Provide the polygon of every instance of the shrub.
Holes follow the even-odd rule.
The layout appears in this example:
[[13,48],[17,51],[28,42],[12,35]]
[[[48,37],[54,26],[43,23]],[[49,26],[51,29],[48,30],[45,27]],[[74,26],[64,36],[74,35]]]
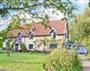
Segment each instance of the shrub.
[[20,44],[21,50],[23,52],[27,52],[26,45],[23,43]]
[[76,53],[74,52],[69,53],[67,50],[68,49],[62,48],[58,49],[51,50],[53,51],[48,55],[47,62],[46,64],[49,70],[52,71],[81,71],[81,65]]
[[90,37],[88,38],[83,38],[82,43],[85,45],[89,52],[90,54]]

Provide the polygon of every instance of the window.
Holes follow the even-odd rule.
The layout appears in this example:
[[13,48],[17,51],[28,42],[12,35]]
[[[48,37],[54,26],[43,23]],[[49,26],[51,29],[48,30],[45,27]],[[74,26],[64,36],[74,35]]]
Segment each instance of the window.
[[33,39],[33,32],[31,30],[29,33],[29,38],[32,39]]
[[19,32],[17,35],[17,39],[21,41],[22,39],[22,32]]
[[57,48],[57,44],[50,44],[49,48]]
[[57,33],[53,32],[53,38],[56,38],[56,34]]
[[29,44],[29,49],[33,49],[33,44]]
[[56,38],[56,31],[52,28],[50,32],[50,36],[53,38]]

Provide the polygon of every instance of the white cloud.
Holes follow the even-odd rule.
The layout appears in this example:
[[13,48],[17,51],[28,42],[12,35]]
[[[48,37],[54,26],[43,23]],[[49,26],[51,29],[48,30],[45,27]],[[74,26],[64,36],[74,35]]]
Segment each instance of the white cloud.
[[90,1],[88,0],[72,0],[73,3],[77,3],[81,5],[83,5],[88,2]]
[[64,18],[64,14],[57,10],[52,8],[49,8],[45,10],[44,13],[44,14],[48,15],[50,20],[56,20]]
[[4,30],[9,24],[10,20],[10,18],[6,20],[0,19],[0,31]]
[[90,1],[88,0],[78,0],[81,5],[83,5],[88,2]]

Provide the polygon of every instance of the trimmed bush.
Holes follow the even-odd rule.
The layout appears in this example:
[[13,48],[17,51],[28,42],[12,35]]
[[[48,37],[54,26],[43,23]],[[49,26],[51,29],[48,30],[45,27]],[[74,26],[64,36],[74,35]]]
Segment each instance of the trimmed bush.
[[27,52],[26,45],[23,43],[20,44],[21,50],[23,52]]
[[[76,53],[75,52],[68,52],[67,49],[64,48],[60,48],[60,49],[57,48],[57,49],[52,50],[52,52],[48,55],[48,58],[47,58],[46,68],[45,68],[47,71],[81,71],[81,65]],[[47,69],[46,68],[47,68]]]

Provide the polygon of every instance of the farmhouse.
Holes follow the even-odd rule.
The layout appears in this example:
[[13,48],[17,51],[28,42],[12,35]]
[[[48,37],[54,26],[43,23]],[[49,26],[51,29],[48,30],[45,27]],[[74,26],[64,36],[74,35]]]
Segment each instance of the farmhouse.
[[42,50],[46,48],[46,49],[58,47],[57,43],[54,41],[66,42],[68,39],[67,34],[68,36],[68,30],[67,30],[68,28],[66,20],[64,18],[60,20],[54,20],[50,21],[46,24],[45,24],[42,22],[35,23],[30,26],[29,24],[21,24],[18,29],[14,29],[9,32],[8,36],[14,40],[12,41],[14,45],[14,49],[16,49],[20,50],[21,48],[20,44],[22,41],[25,45],[27,49],[28,50],[32,50],[36,49],[38,50]]

